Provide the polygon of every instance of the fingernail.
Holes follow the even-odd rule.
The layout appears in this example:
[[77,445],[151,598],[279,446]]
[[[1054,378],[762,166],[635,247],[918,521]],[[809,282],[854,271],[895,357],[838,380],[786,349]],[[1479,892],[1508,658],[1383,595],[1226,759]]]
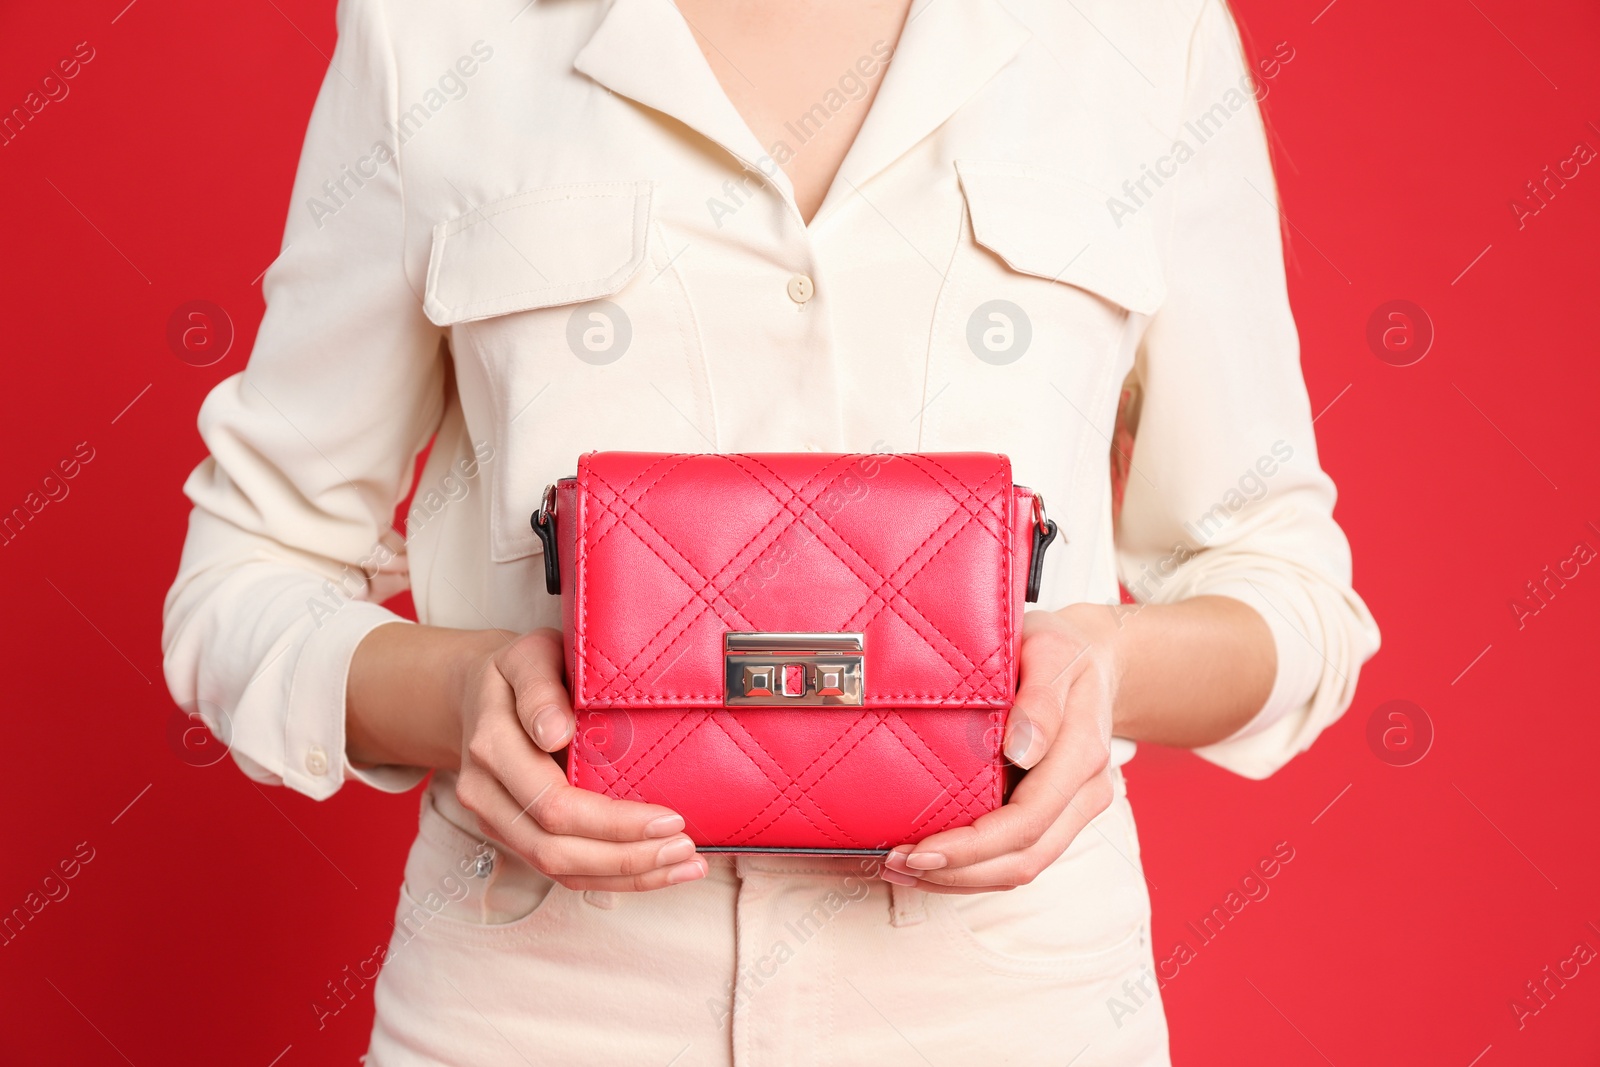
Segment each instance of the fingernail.
[[880,877],[894,884],[905,886],[915,886],[919,881],[915,876],[891,869],[886,866],[880,870]]
[[534,716],[532,730],[535,741],[544,750],[551,751],[560,747],[566,741],[566,718],[556,706],[548,706],[539,710]]
[[943,854],[936,852],[921,852],[911,854],[906,860],[906,865],[911,868],[922,870],[932,870],[944,867],[949,862]]
[[1012,724],[1008,730],[1004,747],[1004,756],[1013,763],[1026,769],[1032,766],[1036,759],[1030,757],[1030,752],[1040,735],[1038,729],[1031,723],[1024,720]]
[[657,866],[669,866],[689,859],[695,853],[695,846],[693,841],[685,836],[671,841],[660,848],[657,857]]
[[703,859],[698,858],[672,867],[667,874],[667,884],[678,884],[704,877],[708,869]]
[[679,832],[683,829],[685,824],[682,816],[674,813],[658,817],[647,824],[645,828],[645,837],[650,838],[666,837]]

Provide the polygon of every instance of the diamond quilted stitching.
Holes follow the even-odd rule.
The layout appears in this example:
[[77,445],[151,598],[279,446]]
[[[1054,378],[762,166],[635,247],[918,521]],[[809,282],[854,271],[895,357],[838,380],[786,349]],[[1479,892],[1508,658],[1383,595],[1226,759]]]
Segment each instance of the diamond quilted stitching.
[[[620,795],[698,811],[704,824],[708,805],[679,803],[690,798],[668,789],[657,776],[680,750],[688,750],[697,764],[707,759],[719,768],[713,812],[754,812],[738,826],[730,822],[690,827],[701,839],[730,844],[761,844],[785,823],[795,823],[839,847],[879,847],[847,827],[863,796],[885,797],[880,785],[884,766],[894,766],[901,780],[892,795],[901,806],[915,802],[917,810],[876,812],[920,829],[967,821],[998,804],[998,778],[992,761],[973,758],[965,768],[952,767],[937,751],[959,751],[958,736],[968,728],[962,717],[934,711],[880,711],[836,718],[814,755],[802,745],[775,752],[771,732],[764,741],[746,728],[746,723],[770,724],[770,717],[752,713],[648,711],[632,713],[636,723],[653,721],[660,735],[648,751],[610,766],[580,741],[573,750],[583,770]],[[932,728],[940,739],[931,746],[922,734]],[[915,774],[922,787],[907,786],[906,775]]]
[[[740,749],[744,756],[766,776],[776,791],[775,801],[782,815],[792,811],[801,817],[822,835],[840,841],[847,839],[847,834],[808,793],[807,771],[792,777],[759,740],[750,734],[736,716],[726,713],[714,713],[711,718]],[[872,730],[870,723],[859,719],[857,724],[847,726],[835,745],[830,746],[830,751],[838,750],[837,755],[825,755],[830,768],[857,746]],[[739,840],[755,833],[748,829],[758,816],[731,834],[731,840]],[[826,828],[819,824],[819,819],[828,824]],[[813,768],[819,760],[813,760]]]
[[[679,614],[687,616],[691,626],[710,611],[723,630],[752,629],[752,623],[670,542],[660,536],[655,527],[630,510],[599,500],[595,501],[605,514],[614,516],[616,521],[603,536],[621,528],[644,552],[628,552],[629,566],[597,569],[588,578],[587,595],[626,604],[632,588],[642,580],[669,580],[662,571],[682,585],[688,595]],[[626,647],[632,644],[648,650],[664,630],[652,626],[648,619],[624,614],[614,622],[611,640]],[[625,665],[603,680],[603,689],[629,679]],[[661,656],[674,647],[677,638],[659,645]],[[638,624],[633,635],[626,629],[630,622]],[[612,553],[626,551],[613,542]],[[689,610],[698,602],[699,611]]]
[[[922,615],[911,598],[906,595],[903,585],[913,580],[969,530],[976,514],[957,510],[918,546],[918,551],[909,553],[894,573],[886,577],[873,571],[872,596],[842,629],[863,631],[889,607],[931,651],[937,653],[961,680],[948,690],[945,700],[960,704],[986,691],[994,697],[1009,691],[1008,672],[1003,670],[1007,655],[1000,656],[1000,675],[986,665],[996,660],[993,652],[974,663],[959,644],[950,640],[941,627]],[[814,528],[819,540],[825,542],[837,558],[854,572],[850,559],[861,560],[853,542],[840,537],[832,527],[817,520]],[[888,694],[883,700],[904,699],[914,694]],[[931,699],[931,693],[918,693],[918,698]],[[1001,653],[1009,652],[1009,646],[1002,641]],[[973,685],[975,676],[983,685]]]
[[[726,600],[726,589],[717,584],[730,573],[749,564],[788,530],[799,517],[785,509],[772,516],[763,529],[713,575],[701,587],[693,589],[699,604],[692,598],[647,642],[625,661],[615,677],[604,684],[594,699],[617,699],[617,689],[624,684],[637,685],[707,610],[715,610],[718,601]],[[836,468],[844,466],[846,461],[842,460],[816,473],[805,488],[820,481]],[[592,483],[620,498],[604,481],[591,473]],[[636,513],[628,502],[623,501],[624,508],[607,507],[618,514]],[[706,597],[703,590],[708,586],[713,587],[714,597]],[[641,519],[641,526],[653,530],[649,523]],[[819,494],[832,482],[823,482]],[[648,656],[649,660],[640,668],[639,663]],[[662,639],[671,630],[671,636]]]
[[[1005,516],[997,501],[1009,501],[1010,486],[1002,470],[986,480],[981,489],[997,482],[982,510],[971,506],[921,466],[913,465],[932,485],[939,486],[955,503],[951,514],[918,548],[925,549],[939,535],[945,535],[929,553],[912,552],[889,577],[873,568],[816,513],[815,503],[843,477],[846,457],[813,474],[801,487],[791,486],[758,458],[746,456],[718,457],[742,471],[773,498],[779,510],[763,532],[769,545],[796,523],[804,523],[847,571],[869,586],[870,593],[850,628],[865,628],[886,606],[907,621],[920,640],[934,648],[962,680],[946,698],[957,703],[979,691],[995,696],[1009,691],[1009,678],[1003,675],[1010,656],[1000,655],[1001,677],[985,665],[996,660],[992,654],[975,663],[929,620],[910,617],[919,614],[902,589],[975,523],[990,536],[995,534],[979,521],[986,515],[999,521]],[[708,579],[694,567],[700,586],[677,574],[695,596],[608,680],[593,698],[637,705],[652,703],[649,696],[624,695],[626,689],[650,682],[650,672],[708,610],[723,614],[727,590],[721,586],[735,566],[760,554],[747,550],[758,542],[753,540]],[[629,522],[629,529],[642,538],[646,529],[655,535],[657,556],[671,545],[651,523],[639,517],[634,504],[623,500],[620,493],[591,472],[592,495],[601,507]],[[712,699],[715,694],[682,694],[682,698]],[[962,487],[970,500],[983,499]],[[616,527],[607,527],[596,543]],[[734,623],[728,628],[745,628],[748,624]]]
[[[930,644],[935,644],[904,611],[908,609],[920,617],[912,602],[903,596],[902,584],[915,576],[950,545],[980,516],[980,512],[961,506],[958,499],[958,509],[923,540],[916,550],[906,555],[895,572],[887,576],[865,562],[855,544],[872,545],[879,539],[874,531],[852,543],[841,538],[833,526],[816,515],[814,508],[808,506],[801,518],[810,517],[816,522],[812,527],[819,539],[830,543],[830,548],[845,566],[854,572],[854,567],[838,552],[841,548],[866,565],[876,582],[873,588],[874,598],[880,601],[879,608],[861,622],[850,625],[851,629],[862,628],[886,606],[893,608]],[[996,471],[983,485],[995,484],[1001,498],[1009,500],[1009,480],[1003,471]],[[752,456],[732,456],[728,459],[743,470],[746,462],[762,467],[782,486],[782,479]],[[793,506],[787,500],[758,478],[758,483],[770,493],[781,507]],[[970,669],[973,664],[959,648],[945,639],[944,645],[958,655]],[[959,673],[963,666],[955,662],[941,647],[940,652]],[[937,626],[922,617],[922,622],[942,638]],[[885,587],[900,596],[896,598],[882,595]],[[924,556],[931,541],[938,544]],[[863,610],[872,605],[870,599]],[[910,575],[903,574],[910,567]],[[863,576],[862,581],[873,581]],[[936,478],[929,481],[938,484]]]
[[[896,573],[886,578],[868,565],[864,567],[872,577],[862,576],[857,568],[864,564],[852,546],[840,539],[828,524],[816,514],[815,501],[833,485],[831,481],[813,492],[809,498],[785,483],[777,474],[755,457],[731,456],[725,458],[745,473],[771,496],[782,512],[789,512],[792,522],[806,522],[818,541],[824,544],[843,566],[863,582],[871,583],[871,594],[862,609],[875,608],[860,623],[851,624],[850,628],[863,627],[886,606],[907,620],[920,639],[936,648],[963,680],[949,698],[958,701],[966,696],[974,674],[985,675],[982,679],[993,692],[1005,691],[1009,684],[987,674],[980,664],[974,664],[928,620],[921,618],[922,626],[908,616],[908,612],[916,614],[914,606],[899,593],[896,582],[903,580],[901,573],[911,567],[910,578],[914,576],[959,536],[981,514],[958,505],[947,519],[917,547],[924,550],[937,537],[944,536],[933,549],[919,560],[921,553],[913,552],[904,560]],[[788,494],[781,493],[745,464],[760,468]],[[999,487],[1008,498],[1009,486],[1001,471],[987,481],[1000,483]],[[860,561],[853,565],[846,554]],[[622,684],[620,678],[612,687]],[[887,588],[891,595],[882,595]]]
[[[928,805],[925,799],[939,796],[948,786],[924,768],[906,759],[903,746],[879,717],[857,742],[840,752],[823,773],[814,773],[804,786],[806,798],[823,808],[847,813],[859,807],[864,797],[880,808],[874,814],[900,825],[909,825]],[[900,788],[888,793],[881,788],[884,767],[894,767],[900,779]],[[753,828],[750,838],[756,838],[758,828]],[[885,810],[884,805],[896,806]]]
[[[971,517],[963,519],[954,512],[923,544],[925,550],[932,544],[932,550],[913,554],[889,577],[880,576],[869,600],[844,628],[851,630],[866,630],[888,607],[962,679],[949,695],[952,700],[965,700],[973,695],[975,675],[992,686],[997,680],[983,671],[982,660],[974,662],[958,643],[951,640],[941,626],[931,621],[917,609],[914,599],[907,595],[905,586],[916,578],[970,528]],[[842,549],[853,552],[852,546],[828,530],[819,533],[819,537],[833,541]],[[907,568],[912,568],[909,575],[901,576]]]
[[[870,507],[842,513],[832,503],[854,457],[840,457],[818,467],[751,456],[648,457],[637,467],[615,466],[616,483],[580,465],[579,619],[590,596],[598,603],[626,603],[626,589],[608,587],[613,573],[684,591],[683,602],[666,621],[608,612],[598,634],[577,626],[578,648],[591,636],[603,639],[578,656],[579,677],[588,668],[587,706],[648,707],[666,700],[720,701],[720,693],[680,693],[662,680],[680,659],[703,687],[710,654],[720,658],[720,633],[729,629],[791,629],[762,622],[782,618],[781,579],[767,580],[759,597],[742,600],[729,594],[761,555],[787,537],[804,546],[806,579],[839,588],[841,622],[807,616],[805,628],[861,629],[886,642],[922,692],[903,698],[969,708],[963,713],[926,708],[852,711],[818,733],[815,714],[804,717],[812,735],[790,734],[778,716],[707,707],[627,711],[646,727],[633,751],[614,765],[578,740],[571,750],[573,782],[695,813],[689,829],[701,842],[785,848],[785,842],[851,848],[880,848],[881,818],[916,835],[966,822],[999,804],[1002,784],[997,755],[973,744],[969,718],[997,714],[971,705],[987,691],[1009,698],[1012,683],[1010,522],[1013,491],[1005,464],[965,481],[941,461],[910,455],[896,480],[882,484],[913,495],[919,522],[898,545],[872,524],[897,514],[889,493]],[[727,464],[763,492],[730,498],[746,512],[718,525],[725,537],[705,537],[672,476],[692,460]],[[957,603],[997,602],[1006,620],[995,648],[995,619],[978,612],[930,619],[918,605],[948,602],[953,587]],[[913,470],[950,501],[948,515],[930,502],[905,473]],[[881,791],[883,768],[893,766],[894,788]],[[715,782],[694,773],[700,767],[716,767]],[[690,480],[703,475],[704,466],[683,471]],[[883,801],[863,806],[861,798],[880,794]],[[583,526],[584,498],[594,516]]]

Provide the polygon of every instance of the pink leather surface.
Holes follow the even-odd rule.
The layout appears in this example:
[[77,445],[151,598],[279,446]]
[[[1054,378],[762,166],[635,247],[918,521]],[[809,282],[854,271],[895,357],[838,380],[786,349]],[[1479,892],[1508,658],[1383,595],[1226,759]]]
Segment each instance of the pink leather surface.
[[[577,478],[559,486],[557,515],[569,681],[580,724],[567,761],[572,783],[613,795],[662,803],[685,815],[689,835],[705,847],[881,849],[968,822],[1002,803],[1001,728],[1013,695],[1030,540],[1031,494],[1012,485],[1009,461],[1003,456],[964,453],[882,456],[807,454],[711,455],[592,453],[581,458]],[[722,641],[726,631],[862,632],[865,636],[865,708],[723,708]]]

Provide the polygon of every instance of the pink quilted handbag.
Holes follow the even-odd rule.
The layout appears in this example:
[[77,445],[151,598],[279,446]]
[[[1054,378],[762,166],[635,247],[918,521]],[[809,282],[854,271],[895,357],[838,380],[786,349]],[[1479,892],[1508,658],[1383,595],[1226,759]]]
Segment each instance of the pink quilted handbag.
[[663,804],[684,816],[688,833],[704,851],[874,853],[970,822],[1004,802],[1008,769],[1000,751],[1002,728],[1015,693],[1023,604],[1036,598],[1043,553],[1057,532],[1033,492],[1013,485],[1009,459],[995,454],[658,454],[613,452],[582,455],[576,476],[549,487],[532,523],[543,543],[547,588],[562,597],[566,668],[579,727],[565,759],[572,784],[609,795]]

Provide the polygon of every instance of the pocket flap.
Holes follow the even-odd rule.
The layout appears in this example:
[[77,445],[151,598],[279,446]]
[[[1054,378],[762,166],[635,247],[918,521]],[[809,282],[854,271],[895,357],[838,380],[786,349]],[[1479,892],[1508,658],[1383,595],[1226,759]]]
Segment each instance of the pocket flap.
[[442,326],[530,309],[590,300],[616,293],[639,271],[645,259],[653,184],[647,180],[549,186],[493,202],[434,226],[423,311],[434,324]]
[[1134,312],[1152,314],[1164,299],[1165,289],[1148,217],[1113,220],[1102,195],[1086,184],[1027,164],[957,159],[956,165],[976,241],[1017,271],[1082,288]]

